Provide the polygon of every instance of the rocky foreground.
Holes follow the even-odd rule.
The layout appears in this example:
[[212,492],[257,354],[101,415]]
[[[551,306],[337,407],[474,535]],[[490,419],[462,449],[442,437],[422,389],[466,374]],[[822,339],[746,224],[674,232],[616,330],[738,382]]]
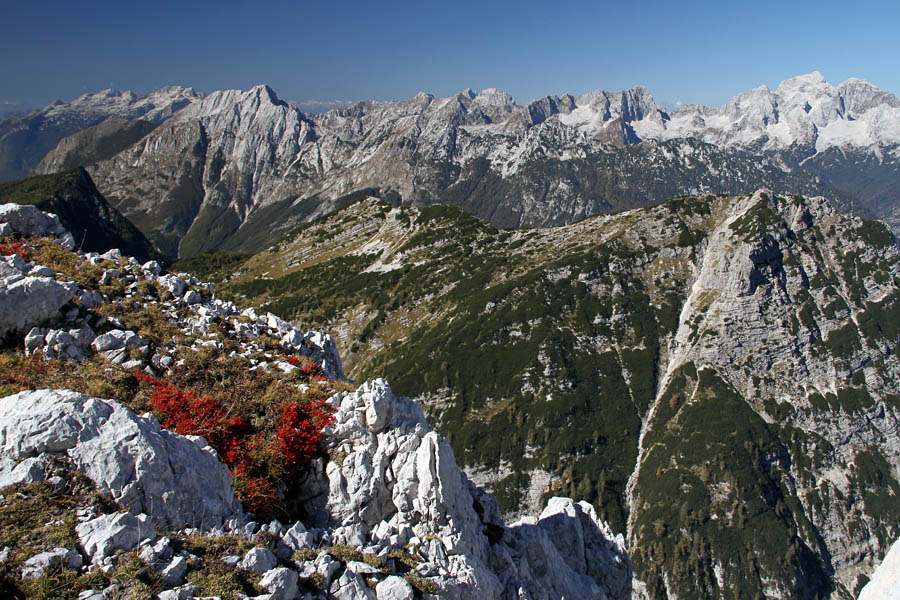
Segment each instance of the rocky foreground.
[[[208,287],[190,276],[162,274],[156,262],[141,264],[114,251],[103,254],[72,252],[73,242],[55,218],[32,207],[1,206],[0,333],[5,339],[0,385],[0,563],[0,593],[14,597],[76,597],[80,600],[123,597],[322,598],[392,599],[439,596],[453,598],[626,598],[632,596],[632,571],[623,536],[614,534],[587,503],[554,497],[539,515],[504,526],[494,498],[473,485],[457,466],[450,445],[428,426],[417,403],[395,396],[385,380],[370,381],[355,389],[345,379],[333,340],[327,334],[301,332],[272,314],[261,315],[215,298]],[[219,361],[236,361],[249,373],[266,373],[303,391],[325,390],[332,423],[323,430],[318,454],[280,486],[283,520],[256,517],[238,502],[228,468],[204,437],[179,435],[162,427],[160,416],[126,407],[144,377],[160,382],[175,374],[199,352],[214,371]],[[319,375],[300,384],[289,379],[312,364]],[[90,391],[110,390],[115,399],[98,397]],[[36,257],[52,259],[54,267],[38,265]],[[54,389],[43,389],[34,382],[51,382]]]

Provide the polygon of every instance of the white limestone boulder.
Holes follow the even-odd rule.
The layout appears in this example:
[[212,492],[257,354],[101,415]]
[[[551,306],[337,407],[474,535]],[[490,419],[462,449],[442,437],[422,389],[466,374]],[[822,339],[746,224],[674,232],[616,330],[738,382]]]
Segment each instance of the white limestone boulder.
[[271,600],[294,600],[298,595],[298,573],[290,568],[281,568],[276,568],[266,571],[259,583],[259,587],[267,591],[270,596]]
[[241,508],[234,496],[230,474],[211,449],[199,442],[159,428],[158,421],[139,416],[114,401],[94,398],[67,390],[39,390],[24,392],[0,399],[0,480],[14,469],[18,461],[46,455],[68,458],[82,472],[93,481],[100,493],[117,501],[134,513],[147,513],[159,527],[172,529],[190,526],[211,527],[219,525],[225,518],[242,517]]
[[276,567],[278,563],[276,556],[269,550],[261,547],[256,547],[247,552],[240,564],[241,568],[251,571],[255,573],[262,574]]
[[60,309],[76,295],[79,286],[73,282],[59,282],[49,277],[32,277],[20,272],[0,277],[0,339],[11,334],[24,333],[36,326],[60,317]]
[[414,596],[414,591],[412,587],[404,578],[397,576],[389,576],[377,584],[375,589],[377,600],[413,600]]

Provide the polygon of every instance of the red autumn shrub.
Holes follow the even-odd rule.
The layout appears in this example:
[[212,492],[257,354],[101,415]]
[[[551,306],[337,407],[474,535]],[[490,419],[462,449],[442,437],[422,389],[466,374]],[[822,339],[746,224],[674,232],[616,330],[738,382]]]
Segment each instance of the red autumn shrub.
[[8,256],[9,255],[17,254],[25,260],[29,260],[30,255],[23,242],[13,242],[9,244],[0,244],[0,255]]
[[300,372],[308,378],[314,378],[320,380],[324,380],[326,379],[317,363],[308,358],[299,356],[289,356],[281,353],[281,358],[285,360],[290,364],[299,368]]
[[297,474],[301,466],[316,455],[323,428],[333,422],[332,410],[326,406],[326,397],[307,391],[307,401],[302,403],[292,400],[271,406],[269,415],[236,415],[222,406],[216,398],[202,396],[136,370],[134,374],[139,381],[152,385],[150,401],[152,410],[160,419],[163,426],[184,435],[202,435],[218,453],[232,473],[236,495],[246,509],[258,514],[272,514],[279,500],[278,482]]
[[325,406],[325,398],[308,396],[309,402],[302,407],[296,402],[288,401],[281,405],[281,413],[275,435],[277,440],[275,449],[286,461],[288,473],[295,473],[296,467],[312,459],[317,450],[323,428],[334,423],[334,418],[331,410]]

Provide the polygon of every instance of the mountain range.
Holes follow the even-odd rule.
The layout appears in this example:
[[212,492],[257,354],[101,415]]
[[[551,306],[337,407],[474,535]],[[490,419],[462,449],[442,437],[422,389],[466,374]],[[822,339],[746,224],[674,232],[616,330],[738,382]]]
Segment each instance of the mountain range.
[[[118,116],[153,101],[160,112],[144,111],[140,116],[157,120],[183,105],[170,119],[138,139],[141,130],[115,136],[112,123],[103,134],[114,152],[97,151],[98,132],[78,134],[44,158],[39,173],[84,163],[102,192],[168,255],[189,257],[211,248],[258,250],[299,223],[337,208],[364,191],[405,205],[455,204],[501,228],[549,226],[573,222],[590,215],[646,206],[680,194],[739,193],[764,187],[783,192],[827,195],[841,211],[882,219],[895,227],[900,172],[900,99],[858,78],[833,87],[817,72],[785,80],[773,91],[764,86],[738,95],[719,109],[691,104],[671,113],[656,104],[647,88],[546,97],[520,106],[506,93],[492,88],[439,99],[424,93],[405,101],[363,103],[308,116],[282,100],[267,86],[210,93],[205,98],[188,89],[168,88],[135,103],[119,102]],[[104,94],[82,97],[64,109],[69,112],[102,112]]]
[[[386,376],[396,392],[415,399],[473,483],[493,491],[505,517],[527,519],[557,495],[587,501],[611,530],[623,532],[636,597],[853,597],[899,534],[900,404],[900,252],[890,226],[897,227],[900,101],[857,78],[833,87],[815,72],[741,94],[720,109],[692,105],[669,113],[644,89],[547,97],[520,107],[501,90],[466,91],[446,99],[424,94],[399,102],[363,102],[317,115],[302,113],[266,86],[208,94],[171,90],[176,102],[154,117],[108,115],[65,137],[38,161],[41,173],[83,164],[88,168],[29,178],[2,186],[37,203],[59,183],[54,210],[82,197],[111,224],[124,215],[179,268],[215,277],[217,294],[235,303],[203,305],[181,325],[227,359],[252,322],[271,352],[283,347],[280,317],[333,333],[347,376],[364,381]],[[205,301],[209,287],[175,293],[174,304],[155,311],[147,295],[169,296],[141,278],[172,282],[158,267],[134,264],[134,277],[113,290],[94,272],[89,284],[117,297],[115,319],[130,317],[166,345],[174,307]],[[359,431],[360,454],[348,460],[342,445],[330,449],[325,475],[347,468],[344,517],[369,522],[366,511],[393,510],[367,482],[393,481],[364,474],[393,444],[372,446],[371,432]],[[496,546],[477,496],[462,496],[467,516],[475,507],[479,557],[532,556],[528,545]],[[502,571],[510,594],[524,571]],[[276,360],[242,348],[254,367]],[[253,305],[274,313],[270,318],[238,309]],[[416,513],[405,499],[399,516]],[[309,345],[292,333],[297,352]],[[349,410],[347,428],[362,417]]]

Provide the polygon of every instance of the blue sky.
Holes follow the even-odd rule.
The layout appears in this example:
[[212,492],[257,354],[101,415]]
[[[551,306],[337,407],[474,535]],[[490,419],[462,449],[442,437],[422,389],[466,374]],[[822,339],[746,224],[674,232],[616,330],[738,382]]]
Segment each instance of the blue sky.
[[0,9],[3,25],[0,45],[0,110],[19,104],[36,105],[110,87],[146,92],[168,84],[190,85],[203,92],[269,83],[283,99],[302,100],[404,99],[422,90],[441,96],[472,88],[499,87],[523,102],[549,94],[581,93],[595,89],[619,90],[643,83],[659,102],[670,104],[679,101],[721,105],[732,95],[764,83],[772,87],[785,78],[819,69],[834,85],[851,76],[866,78],[882,89],[900,94],[900,44],[896,29],[900,19],[900,2],[735,2],[688,0],[680,2],[625,2],[435,1],[233,2],[158,1],[149,3],[73,1],[5,1]]

